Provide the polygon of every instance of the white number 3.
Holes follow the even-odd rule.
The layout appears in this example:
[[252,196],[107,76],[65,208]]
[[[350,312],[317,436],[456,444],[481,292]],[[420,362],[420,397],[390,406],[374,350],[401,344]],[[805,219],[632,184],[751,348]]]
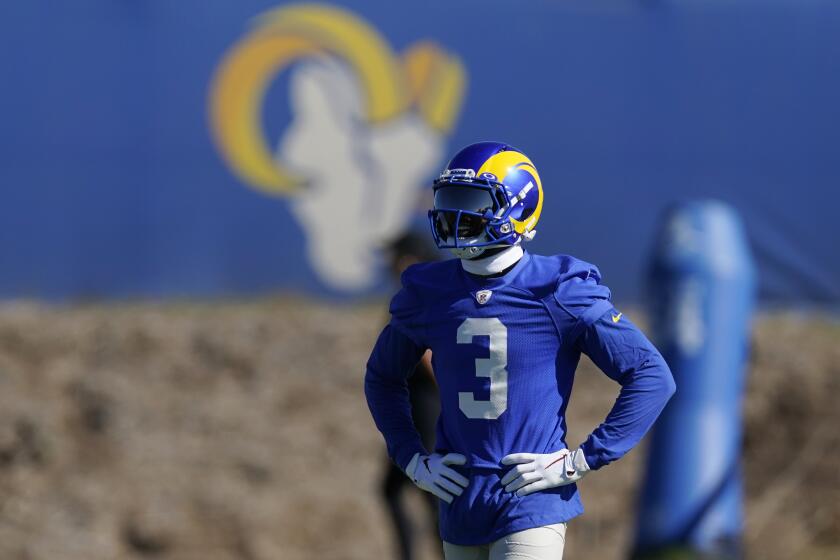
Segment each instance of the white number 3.
[[489,358],[479,358],[475,360],[475,376],[480,377],[490,377],[490,400],[477,400],[472,392],[459,392],[459,408],[470,419],[496,419],[507,409],[507,327],[497,318],[468,318],[460,326],[457,331],[457,344],[470,344],[475,336],[489,336]]

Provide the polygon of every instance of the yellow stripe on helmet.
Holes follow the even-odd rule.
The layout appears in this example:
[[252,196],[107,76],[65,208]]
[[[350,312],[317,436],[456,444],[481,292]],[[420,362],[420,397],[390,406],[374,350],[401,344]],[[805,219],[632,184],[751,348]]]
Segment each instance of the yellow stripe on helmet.
[[538,191],[538,199],[536,208],[530,217],[523,221],[519,221],[511,218],[511,222],[516,232],[520,234],[524,234],[534,229],[539,219],[543,204],[543,191],[540,178],[535,167],[529,158],[520,152],[512,150],[508,150],[495,154],[487,159],[476,173],[479,177],[484,173],[491,173],[497,177],[498,181],[504,184],[505,177],[513,170],[524,167],[532,174],[536,182],[536,187]]

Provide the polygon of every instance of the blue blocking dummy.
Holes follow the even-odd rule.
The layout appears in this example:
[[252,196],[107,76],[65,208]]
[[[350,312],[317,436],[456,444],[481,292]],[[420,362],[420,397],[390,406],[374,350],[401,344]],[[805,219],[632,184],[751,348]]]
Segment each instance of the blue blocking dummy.
[[657,239],[650,279],[651,316],[655,342],[673,371],[678,389],[654,427],[640,505],[633,558],[657,558],[677,550],[695,552],[705,558],[737,558],[741,557],[742,512],[742,483],[740,461],[742,434],[742,407],[750,325],[755,296],[755,271],[742,221],[732,208],[713,200],[681,204],[667,213]]

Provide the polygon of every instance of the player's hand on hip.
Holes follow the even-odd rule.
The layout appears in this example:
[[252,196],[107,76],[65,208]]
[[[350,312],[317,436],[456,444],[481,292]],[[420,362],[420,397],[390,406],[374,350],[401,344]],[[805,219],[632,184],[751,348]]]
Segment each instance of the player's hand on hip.
[[516,453],[505,456],[502,460],[503,465],[514,465],[500,481],[507,492],[514,492],[520,497],[536,492],[573,483],[584,477],[590,469],[581,449],[571,452],[567,449],[548,454]]
[[406,473],[418,487],[433,494],[447,503],[451,503],[456,496],[460,496],[469,482],[467,478],[452,469],[448,465],[464,465],[467,461],[463,455],[452,453],[444,455],[433,453],[428,455],[416,454],[406,468]]

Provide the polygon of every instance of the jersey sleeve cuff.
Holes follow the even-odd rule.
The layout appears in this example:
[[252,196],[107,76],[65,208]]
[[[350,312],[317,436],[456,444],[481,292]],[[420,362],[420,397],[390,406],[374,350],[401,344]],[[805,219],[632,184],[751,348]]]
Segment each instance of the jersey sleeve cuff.
[[579,447],[582,452],[582,456],[589,470],[597,470],[606,464],[606,461],[602,460],[596,450],[591,449],[589,445],[589,440]]

